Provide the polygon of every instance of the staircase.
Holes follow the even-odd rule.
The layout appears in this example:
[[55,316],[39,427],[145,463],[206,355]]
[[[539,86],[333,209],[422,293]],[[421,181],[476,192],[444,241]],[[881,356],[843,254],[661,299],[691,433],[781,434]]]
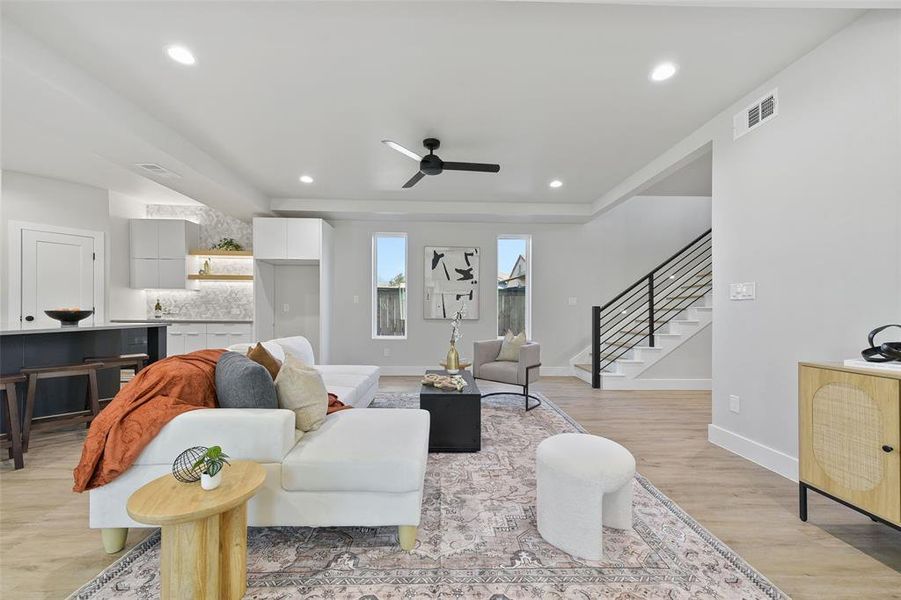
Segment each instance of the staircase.
[[708,230],[604,305],[592,307],[591,345],[571,360],[575,375],[597,388],[614,389],[636,389],[642,373],[711,324],[712,320],[711,294],[712,280],[711,230]]

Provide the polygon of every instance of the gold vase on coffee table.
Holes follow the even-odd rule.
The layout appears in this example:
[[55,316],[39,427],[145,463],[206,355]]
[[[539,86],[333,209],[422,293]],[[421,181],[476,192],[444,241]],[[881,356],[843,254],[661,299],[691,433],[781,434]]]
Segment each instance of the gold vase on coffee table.
[[458,374],[460,366],[459,361],[459,355],[454,342],[452,341],[446,357],[445,368],[448,373],[453,374]]

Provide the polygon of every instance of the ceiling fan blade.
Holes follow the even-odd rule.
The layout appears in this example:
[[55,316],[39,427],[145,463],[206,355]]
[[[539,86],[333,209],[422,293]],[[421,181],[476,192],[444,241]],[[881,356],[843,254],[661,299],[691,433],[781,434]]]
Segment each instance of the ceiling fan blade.
[[453,162],[445,161],[442,166],[444,170],[483,172],[495,173],[499,172],[500,168],[499,164],[476,163],[460,162]]
[[413,187],[417,183],[426,175],[420,171],[418,172],[401,187],[405,188],[409,188]]
[[410,150],[398,143],[391,140],[385,139],[386,140],[381,140],[383,144],[407,156],[412,159],[419,161],[422,161],[422,156]]

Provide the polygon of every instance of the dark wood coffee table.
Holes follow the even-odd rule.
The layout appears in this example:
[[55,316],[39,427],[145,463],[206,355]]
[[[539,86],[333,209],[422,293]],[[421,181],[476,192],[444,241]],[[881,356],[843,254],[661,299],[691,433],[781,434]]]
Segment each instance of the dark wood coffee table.
[[[481,393],[470,371],[461,370],[459,374],[463,377],[467,385],[462,391],[437,389],[430,386],[422,385],[420,393],[420,408],[429,411],[430,418],[429,452],[478,452],[481,447]],[[443,370],[430,370],[426,373],[448,374]]]

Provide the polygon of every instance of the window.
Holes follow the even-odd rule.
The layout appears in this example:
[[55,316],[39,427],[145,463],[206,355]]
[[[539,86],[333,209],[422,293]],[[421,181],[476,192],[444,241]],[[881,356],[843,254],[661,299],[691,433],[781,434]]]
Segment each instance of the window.
[[406,235],[402,233],[378,233],[373,235],[373,307],[372,332],[373,338],[406,338],[407,293],[406,282],[407,269],[406,252],[407,242]]
[[498,336],[502,337],[510,329],[515,335],[525,331],[527,339],[531,337],[530,324],[531,298],[530,289],[531,270],[530,266],[531,240],[530,236],[502,236],[497,239],[497,311],[498,319],[497,328]]

